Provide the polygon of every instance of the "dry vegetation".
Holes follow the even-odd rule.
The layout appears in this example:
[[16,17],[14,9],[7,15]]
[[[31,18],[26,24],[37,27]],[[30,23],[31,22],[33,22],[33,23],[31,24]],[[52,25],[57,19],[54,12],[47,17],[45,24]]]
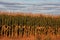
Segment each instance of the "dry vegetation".
[[31,14],[33,13],[29,14],[21,13],[20,14],[18,13],[14,13],[16,14],[9,12],[11,13],[7,12],[0,12],[0,40],[60,40],[60,16],[52,16],[39,14]]

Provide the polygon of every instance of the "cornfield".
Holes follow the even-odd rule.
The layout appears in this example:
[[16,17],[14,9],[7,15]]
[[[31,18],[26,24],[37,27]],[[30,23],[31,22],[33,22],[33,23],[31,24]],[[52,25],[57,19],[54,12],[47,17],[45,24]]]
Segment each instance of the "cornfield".
[[[60,17],[55,18],[55,17],[45,17],[45,16],[40,16],[38,17],[38,16],[32,17],[32,16],[16,15],[16,16],[13,16],[14,15],[0,14],[0,36],[3,36],[3,37],[6,36],[6,37],[18,37],[18,36],[23,38],[25,36],[27,37],[30,37],[30,35],[33,35],[35,37],[34,40],[51,40],[51,37],[50,37],[52,35],[54,36],[54,35],[57,36],[57,35],[60,35]],[[45,37],[43,38],[43,37]],[[50,36],[49,35],[50,35]],[[47,37],[48,36],[48,37]]]

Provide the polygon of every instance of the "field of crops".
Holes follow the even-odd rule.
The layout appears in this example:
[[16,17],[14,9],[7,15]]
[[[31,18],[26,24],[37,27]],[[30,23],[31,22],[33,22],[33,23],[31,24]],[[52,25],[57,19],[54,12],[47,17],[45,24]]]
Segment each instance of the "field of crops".
[[[51,16],[46,17],[42,15],[33,17],[34,16],[29,16],[19,15],[15,15],[14,17],[14,15],[0,14],[0,39],[3,37],[7,37],[11,39],[12,40],[11,38],[19,38],[21,39],[16,39],[17,40],[60,40],[60,17],[49,17]],[[24,39],[24,38],[25,38],[26,39]],[[3,40],[4,40],[4,39],[3,38]],[[14,40],[15,40],[15,39],[14,39]]]

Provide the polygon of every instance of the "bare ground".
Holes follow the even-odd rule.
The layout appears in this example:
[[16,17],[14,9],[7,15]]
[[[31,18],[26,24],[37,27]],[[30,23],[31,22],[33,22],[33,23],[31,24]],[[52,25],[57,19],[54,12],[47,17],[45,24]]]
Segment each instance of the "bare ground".
[[30,35],[29,37],[25,36],[21,37],[20,36],[16,37],[0,37],[0,40],[60,40],[60,35],[39,35],[41,36],[37,35],[36,36]]

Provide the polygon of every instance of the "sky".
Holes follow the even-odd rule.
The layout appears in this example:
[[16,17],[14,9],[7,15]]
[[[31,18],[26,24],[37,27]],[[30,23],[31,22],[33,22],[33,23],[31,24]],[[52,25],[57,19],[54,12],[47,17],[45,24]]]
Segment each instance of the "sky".
[[[35,12],[44,13],[47,14],[45,13],[52,14],[60,14],[60,0],[0,0],[0,10],[2,10],[7,11],[7,10],[11,11],[15,11],[16,13],[16,11],[23,12],[34,12],[37,13]],[[19,3],[19,4],[18,5],[18,3]]]
[[50,2],[55,3],[53,2],[57,3],[55,2],[60,2],[60,0],[0,0],[0,1],[7,2],[19,2],[20,4],[20,2],[24,3],[22,2],[27,3],[52,3]]

